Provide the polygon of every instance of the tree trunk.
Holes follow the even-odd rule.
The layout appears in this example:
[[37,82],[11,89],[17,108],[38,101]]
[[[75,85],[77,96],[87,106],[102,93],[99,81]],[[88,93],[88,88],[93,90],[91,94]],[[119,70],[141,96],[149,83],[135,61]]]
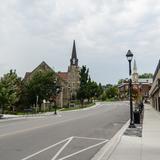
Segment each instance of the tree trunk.
[[81,105],[83,109],[84,102],[83,98],[82,100],[81,98]]
[[41,112],[41,102],[39,105],[39,112]]
[[2,114],[4,114],[4,104],[2,104]]

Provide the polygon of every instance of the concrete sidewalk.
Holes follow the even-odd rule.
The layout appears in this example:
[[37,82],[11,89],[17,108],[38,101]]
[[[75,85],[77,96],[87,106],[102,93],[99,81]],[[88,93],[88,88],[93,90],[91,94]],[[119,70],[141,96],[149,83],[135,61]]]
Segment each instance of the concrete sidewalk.
[[149,105],[145,105],[144,115],[143,128],[142,137],[130,136],[123,135],[119,143],[109,158],[109,160],[160,160],[160,113],[156,111]]

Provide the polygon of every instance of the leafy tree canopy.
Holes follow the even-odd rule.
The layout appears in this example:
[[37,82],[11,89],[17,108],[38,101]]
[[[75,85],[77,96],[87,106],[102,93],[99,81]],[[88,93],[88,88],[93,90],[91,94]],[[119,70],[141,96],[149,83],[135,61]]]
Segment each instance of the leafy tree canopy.
[[107,88],[106,91],[106,96],[109,100],[109,98],[114,98],[118,97],[118,90],[117,86],[111,86]]
[[6,74],[1,78],[0,83],[0,102],[2,107],[3,105],[3,109],[5,109],[6,106],[11,107],[12,107],[19,101],[21,92],[21,78],[18,77],[16,71],[10,70],[10,72]]
[[80,73],[80,87],[77,93],[77,97],[81,102],[82,106],[85,99],[88,99],[88,103],[89,101],[93,101],[91,100],[97,98],[103,93],[103,88],[101,84],[97,84],[96,82],[91,80],[89,73],[89,68],[88,70],[86,66],[82,66]]
[[26,82],[25,83],[24,93],[27,97],[30,104],[35,104],[37,100],[37,96],[38,98],[38,103],[40,106],[43,101],[43,99],[45,99],[47,100],[56,94],[57,87],[57,81],[55,73],[52,71],[38,71],[30,78],[32,79]]
[[151,73],[145,73],[141,75],[139,75],[139,78],[153,78],[153,74]]

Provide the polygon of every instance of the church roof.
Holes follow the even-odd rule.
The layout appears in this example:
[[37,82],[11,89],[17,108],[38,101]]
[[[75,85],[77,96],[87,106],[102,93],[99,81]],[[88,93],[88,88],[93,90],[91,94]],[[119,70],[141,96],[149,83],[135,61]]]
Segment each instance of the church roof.
[[39,68],[43,68],[45,70],[50,70],[54,71],[45,61],[41,61],[43,62],[37,67],[34,69],[37,70]]
[[64,80],[66,80],[67,82],[68,78],[68,72],[58,72],[58,76]]
[[75,39],[73,43],[72,55],[71,59],[75,58],[76,59],[77,59],[77,55],[76,48]]
[[31,72],[26,72],[24,78],[25,80],[29,78],[31,74]]
[[29,79],[32,74],[39,70],[49,70],[55,72],[45,61],[43,61],[31,72],[26,72],[25,77],[24,75],[24,80],[25,80]]

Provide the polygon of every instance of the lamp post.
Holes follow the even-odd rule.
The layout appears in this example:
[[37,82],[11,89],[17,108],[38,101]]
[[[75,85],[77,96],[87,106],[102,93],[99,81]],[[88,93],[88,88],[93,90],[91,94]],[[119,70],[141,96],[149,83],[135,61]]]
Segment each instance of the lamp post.
[[129,128],[135,128],[134,120],[133,115],[133,110],[132,95],[132,84],[131,73],[132,75],[131,67],[131,63],[133,56],[132,52],[129,50],[128,51],[126,55],[127,59],[129,63],[129,77],[130,75],[129,84],[129,92],[130,106],[130,123]]
[[[60,92],[61,91],[59,86],[56,86],[56,94],[55,99]],[[57,107],[56,98],[55,100],[55,109],[54,114],[57,115]]]
[[36,99],[36,107],[35,110],[37,114],[38,109],[38,105],[39,97],[37,94]]
[[57,101],[56,103],[57,99],[57,89],[58,91],[57,82],[57,78],[55,78],[54,83],[55,84],[54,91],[55,91],[54,96],[54,106],[55,104],[54,109],[54,114],[57,115]]

